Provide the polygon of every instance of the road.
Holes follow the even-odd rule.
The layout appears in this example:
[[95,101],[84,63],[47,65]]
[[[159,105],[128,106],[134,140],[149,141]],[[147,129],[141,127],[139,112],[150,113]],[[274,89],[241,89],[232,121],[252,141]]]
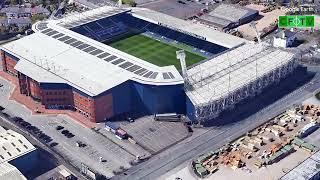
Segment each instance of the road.
[[281,113],[294,104],[300,103],[307,98],[312,96],[315,90],[317,90],[320,86],[320,73],[317,73],[312,79],[311,81],[283,97],[277,101],[252,115],[237,123],[233,123],[229,125],[218,128],[214,128],[188,142],[178,144],[178,145],[153,157],[147,161],[131,168],[123,175],[112,178],[115,179],[128,179],[132,180],[139,179],[156,179],[160,177],[164,174],[178,166],[189,163],[191,159],[195,158],[196,156],[207,152],[211,150],[217,149],[234,139],[242,135],[267,121],[271,118]]

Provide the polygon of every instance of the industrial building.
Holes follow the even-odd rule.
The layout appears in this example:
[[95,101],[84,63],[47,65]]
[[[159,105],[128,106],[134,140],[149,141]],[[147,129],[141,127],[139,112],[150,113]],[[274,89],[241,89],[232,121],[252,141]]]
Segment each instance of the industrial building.
[[221,31],[225,31],[250,22],[256,18],[259,14],[259,11],[244,7],[228,4],[221,4],[212,11],[211,12],[200,17],[200,21],[204,22],[206,24],[211,25],[220,30]]
[[0,163],[0,179],[9,180],[27,180],[27,178],[15,167],[7,162],[3,162],[5,163]]
[[[24,174],[30,172],[35,166],[37,162],[37,151],[35,147],[23,136],[11,130],[6,130],[0,126],[0,180],[3,177],[7,177],[11,174]],[[23,177],[19,178],[23,180]]]
[[290,30],[282,30],[284,31],[280,31],[276,32],[276,33],[273,39],[273,43],[274,47],[279,47],[286,48],[292,46],[296,39],[296,33]]
[[318,151],[300,164],[298,166],[291,170],[286,174],[282,177],[281,176],[280,180],[307,180],[305,179],[312,180],[316,180],[320,178],[320,166],[319,168],[320,160],[320,151]]

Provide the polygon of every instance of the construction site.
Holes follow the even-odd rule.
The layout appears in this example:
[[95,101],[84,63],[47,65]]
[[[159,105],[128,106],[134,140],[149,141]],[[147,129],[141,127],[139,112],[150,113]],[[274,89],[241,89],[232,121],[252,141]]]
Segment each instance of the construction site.
[[[291,154],[305,154],[296,162],[290,162],[293,164],[310,156],[320,149],[302,139],[317,130],[320,119],[320,106],[312,105],[297,105],[271,119],[266,123],[258,127],[235,140],[225,145],[219,149],[210,152],[206,154],[202,155],[192,162],[192,168],[195,174],[200,178],[211,177],[221,169],[226,169],[241,170],[247,174],[253,174],[257,172],[261,173],[263,167],[269,168],[270,167],[275,166],[285,159]],[[262,169],[259,172],[258,169]],[[276,178],[280,178],[283,174],[281,176]]]

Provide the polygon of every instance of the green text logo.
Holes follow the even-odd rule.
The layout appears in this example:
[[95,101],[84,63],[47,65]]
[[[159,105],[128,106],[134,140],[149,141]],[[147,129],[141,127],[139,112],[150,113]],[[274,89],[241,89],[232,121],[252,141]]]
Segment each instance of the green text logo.
[[278,20],[278,24],[279,28],[301,28],[314,27],[314,20],[315,20],[314,16],[279,16]]

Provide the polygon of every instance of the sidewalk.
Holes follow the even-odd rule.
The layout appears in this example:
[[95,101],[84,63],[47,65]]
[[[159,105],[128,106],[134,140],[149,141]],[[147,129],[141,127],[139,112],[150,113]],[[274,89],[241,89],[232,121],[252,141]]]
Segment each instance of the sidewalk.
[[14,77],[2,71],[0,71],[0,78],[2,78],[15,86],[13,90],[10,94],[9,100],[12,100],[17,102],[23,105],[31,111],[32,115],[52,115],[52,114],[56,115],[61,114],[66,115],[70,117],[78,122],[85,127],[89,128],[93,128],[96,127],[96,123],[91,122],[84,117],[80,114],[76,112],[69,110],[61,110],[49,109],[45,109],[45,107],[38,102],[34,101],[31,97],[20,94],[18,86],[18,80]]

